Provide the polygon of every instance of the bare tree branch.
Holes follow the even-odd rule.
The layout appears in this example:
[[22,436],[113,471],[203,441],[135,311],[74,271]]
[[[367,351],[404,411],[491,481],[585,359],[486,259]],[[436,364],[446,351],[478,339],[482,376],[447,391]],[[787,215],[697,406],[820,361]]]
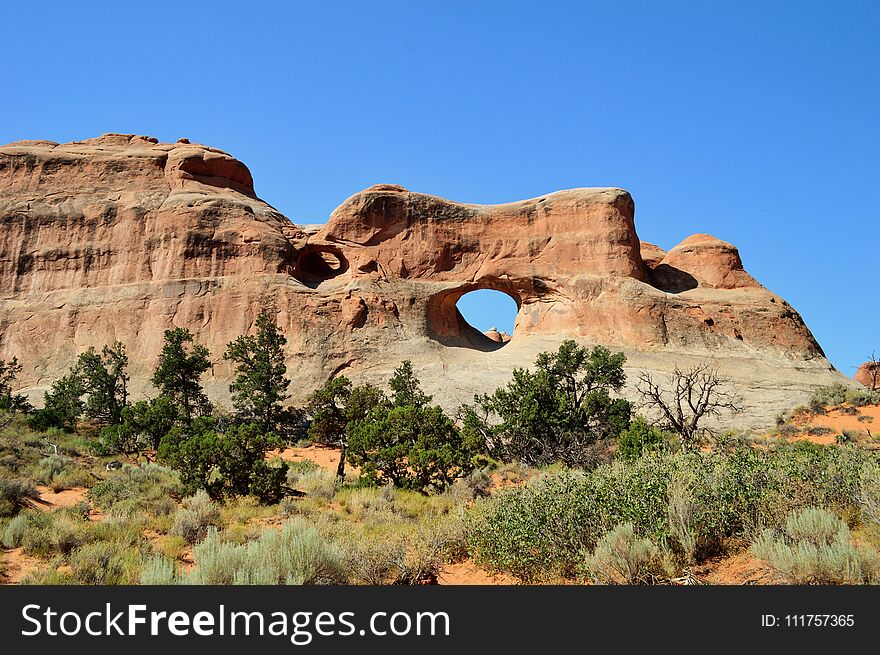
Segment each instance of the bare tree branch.
[[667,387],[656,382],[648,371],[639,373],[637,389],[643,400],[642,406],[647,407],[660,415],[660,422],[664,428],[679,435],[682,446],[688,448],[695,447],[703,434],[711,431],[702,424],[707,417],[718,416],[725,411],[736,413],[741,412],[740,399],[735,390],[728,391],[724,387],[727,381],[719,376],[718,372],[705,363],[682,370],[677,364],[671,375]]

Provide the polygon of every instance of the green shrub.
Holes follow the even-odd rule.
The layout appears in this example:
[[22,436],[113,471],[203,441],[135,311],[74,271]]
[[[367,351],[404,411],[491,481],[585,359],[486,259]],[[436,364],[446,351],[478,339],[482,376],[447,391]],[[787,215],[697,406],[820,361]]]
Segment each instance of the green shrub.
[[175,584],[177,580],[174,561],[167,557],[161,555],[157,555],[146,560],[141,570],[139,581],[141,585],[168,585]]
[[777,435],[783,438],[790,438],[798,435],[800,431],[797,427],[791,423],[785,423],[778,427],[776,431]]
[[193,493],[198,489],[203,489],[214,499],[253,494],[266,503],[278,502],[283,496],[287,470],[287,463],[278,460],[270,464],[265,461],[265,452],[281,445],[280,439],[272,433],[265,433],[257,423],[232,425],[220,430],[213,419],[207,418],[194,422],[189,429],[175,428],[162,438],[159,453],[159,459],[178,471],[188,492]]
[[831,512],[820,508],[809,507],[789,513],[783,530],[778,531],[766,530],[752,543],[752,551],[756,557],[766,560],[784,580],[794,584],[847,584],[870,583],[878,579],[880,572],[880,562],[877,552],[867,546],[856,547],[853,543],[849,530],[845,524]]
[[6,525],[2,533],[0,540],[4,548],[17,548],[21,546],[25,535],[30,525],[30,515],[26,513],[19,513],[10,520]]
[[224,542],[214,528],[210,529],[205,540],[194,548],[194,558],[197,566],[190,579],[197,584],[331,584],[345,581],[342,557],[338,549],[325,541],[314,528],[301,519],[295,518],[285,522],[280,531],[266,529],[257,540],[244,544]]
[[38,482],[49,485],[55,477],[55,476],[63,472],[70,462],[69,458],[56,455],[50,455],[40,460],[34,468],[34,475]]
[[560,461],[571,467],[592,468],[599,460],[603,442],[618,436],[630,424],[631,406],[627,400],[611,395],[623,388],[626,378],[623,367],[626,358],[623,353],[613,353],[600,345],[589,349],[580,346],[573,340],[567,340],[554,352],[539,353],[535,362],[535,371],[515,368],[510,383],[488,395],[477,395],[473,406],[463,406],[460,411],[466,440],[487,444],[491,455],[505,461],[518,461],[534,466],[550,465]]
[[179,498],[183,491],[179,476],[171,469],[151,463],[136,466],[125,465],[111,477],[93,486],[88,493],[90,497],[98,507],[110,512],[114,515],[123,517],[141,514],[156,516],[166,515],[176,510],[175,498]]
[[543,474],[522,487],[506,490],[473,505],[469,527],[469,544],[476,558],[493,569],[507,571],[527,581],[571,576],[579,565],[582,551],[592,551],[600,538],[619,524],[631,522],[636,532],[657,544],[664,544],[684,560],[700,559],[723,550],[729,539],[752,539],[764,526],[781,527],[790,511],[815,504],[853,513],[856,509],[862,468],[873,456],[859,449],[800,443],[767,451],[742,446],[730,452],[652,453],[630,461],[619,460],[586,473],[567,471]]
[[338,488],[338,482],[336,477],[330,473],[319,468],[317,469],[294,476],[288,476],[288,480],[296,480],[290,484],[294,488],[310,497],[318,498],[329,501],[333,498]]
[[865,464],[860,472],[859,481],[859,489],[857,498],[861,512],[862,520],[880,526],[880,465],[876,462],[869,462]]
[[199,490],[195,495],[183,500],[184,508],[177,512],[168,534],[182,537],[189,544],[197,543],[205,538],[209,527],[220,525],[220,511],[212,502],[206,492]]
[[851,390],[846,386],[840,383],[836,383],[832,385],[821,387],[816,389],[810,401],[811,410],[814,406],[827,407],[833,407],[841,405],[847,401],[847,397]]
[[868,405],[873,405],[878,404],[878,392],[859,389],[849,389],[845,401],[854,407],[862,407]]
[[472,456],[478,452],[478,447],[464,439],[461,432],[439,406],[393,406],[387,409],[378,409],[365,420],[356,421],[349,425],[348,461],[361,468],[361,477],[378,486],[390,482],[399,487],[420,491],[442,491],[457,478],[470,472]]
[[646,452],[662,450],[669,440],[669,436],[660,429],[651,425],[642,417],[638,416],[631,423],[629,427],[619,434],[617,456],[626,459],[634,459]]
[[854,430],[843,430],[843,432],[836,437],[836,444],[856,443],[861,435],[858,431]]
[[23,509],[31,505],[31,501],[39,496],[31,483],[23,479],[0,477],[0,517],[7,516],[13,516]]
[[584,557],[583,569],[592,580],[601,584],[652,584],[665,574],[660,549],[648,539],[637,537],[632,523],[625,523],[616,527],[599,540],[594,551]]
[[72,552],[70,561],[73,577],[77,583],[91,585],[105,585],[132,584],[136,579],[136,573],[140,565],[140,557],[138,552],[114,542],[100,541],[83,545]]

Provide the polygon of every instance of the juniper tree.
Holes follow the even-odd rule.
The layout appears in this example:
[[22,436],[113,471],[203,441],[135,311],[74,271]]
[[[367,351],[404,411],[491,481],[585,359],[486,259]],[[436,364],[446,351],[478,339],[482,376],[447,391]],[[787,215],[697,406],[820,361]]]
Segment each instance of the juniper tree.
[[152,383],[179,408],[183,421],[189,426],[195,413],[204,413],[210,406],[200,382],[201,375],[211,368],[210,353],[206,347],[195,342],[191,332],[183,327],[164,331],[165,342],[160,355],[159,363],[152,378]]
[[230,388],[233,404],[237,412],[244,417],[257,421],[264,431],[279,432],[279,423],[283,414],[281,403],[289,397],[287,391],[290,381],[286,376],[286,368],[284,350],[286,339],[268,310],[263,310],[256,319],[256,334],[240,336],[228,344],[223,358],[235,363],[236,377]]
[[129,379],[126,369],[128,361],[124,345],[120,342],[116,342],[111,346],[104,346],[100,355],[92,346],[80,355],[75,370],[82,380],[84,391],[88,396],[84,408],[85,414],[104,425],[119,425],[123,419],[123,410],[128,404],[127,386]]
[[307,400],[306,412],[311,418],[308,434],[310,438],[319,443],[340,448],[340,456],[337,468],[337,477],[343,479],[351,425],[355,422],[366,418],[372,411],[387,405],[385,394],[377,387],[367,384],[355,387],[346,376],[338,376],[328,381],[323,387],[312,392]]
[[554,352],[540,353],[536,359],[536,371],[518,368],[513,371],[513,380],[490,395],[475,396],[475,406],[463,406],[465,432],[484,439],[493,455],[507,461],[514,460],[536,466],[562,461],[571,467],[587,467],[595,464],[594,445],[617,436],[630,425],[631,405],[626,399],[612,397],[611,392],[620,392],[625,382],[623,353],[613,353],[602,345],[589,349],[579,346],[572,340],[567,340]]
[[34,429],[43,430],[54,427],[62,429],[69,432],[74,430],[77,422],[83,411],[83,404],[82,397],[85,391],[80,377],[76,373],[72,372],[53,382],[51,389],[44,394],[44,407],[36,412],[29,422]]
[[394,406],[402,407],[406,406],[419,407],[425,407],[431,402],[432,396],[426,394],[421,390],[419,381],[415,376],[411,361],[406,359],[395,371],[388,384],[392,391],[391,401]]
[[18,361],[14,356],[8,361],[0,359],[0,410],[4,411],[19,412],[24,412],[28,411],[32,408],[23,394],[15,394],[13,391],[18,374],[22,371],[22,366]]

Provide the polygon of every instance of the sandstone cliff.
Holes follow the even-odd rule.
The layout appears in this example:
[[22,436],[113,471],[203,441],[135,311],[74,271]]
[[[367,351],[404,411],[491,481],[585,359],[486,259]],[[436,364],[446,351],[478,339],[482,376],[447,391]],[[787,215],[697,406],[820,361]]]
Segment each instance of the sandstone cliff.
[[[302,230],[256,196],[248,167],[220,150],[186,142],[165,144],[148,137],[113,134],[61,145],[45,141],[16,142],[0,148],[0,358],[15,354],[26,367],[21,380],[36,397],[88,347],[120,340],[129,347],[135,393],[146,393],[165,327],[188,326],[211,350],[216,364],[205,384],[214,399],[228,399],[229,366],[221,359],[226,342],[251,328],[262,304],[271,303],[286,334],[295,401],[339,370],[356,379],[384,380],[401,359],[411,358],[428,391],[449,408],[507,380],[513,367],[531,365],[535,354],[569,338],[625,350],[630,370],[669,371],[673,365],[712,360],[738,387],[749,410],[737,422],[757,426],[805,397],[813,386],[846,379],[832,369],[798,312],[747,274],[736,247],[707,235],[694,235],[667,252],[637,238],[632,197],[623,189],[574,189],[509,204],[482,206],[457,203],[390,185],[378,185],[349,197],[318,230]],[[520,307],[511,341],[499,341],[468,326],[455,308],[462,294],[483,287],[508,293]]]

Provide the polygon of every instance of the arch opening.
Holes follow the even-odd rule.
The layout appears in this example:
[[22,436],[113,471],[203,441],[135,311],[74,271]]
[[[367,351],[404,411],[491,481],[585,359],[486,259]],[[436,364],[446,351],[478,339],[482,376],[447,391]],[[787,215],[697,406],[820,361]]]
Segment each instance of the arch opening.
[[484,288],[468,292],[462,295],[456,303],[456,308],[467,325],[483,334],[487,338],[501,346],[505,345],[512,337],[516,318],[519,308],[514,298],[503,292],[488,288]]
[[300,281],[309,286],[315,287],[322,282],[333,278],[348,271],[348,262],[339,250],[331,247],[320,246],[318,247],[307,247],[298,255],[293,275]]
[[431,335],[446,346],[469,348],[489,352],[502,348],[513,338],[515,321],[522,303],[518,293],[513,288],[502,290],[493,285],[483,284],[473,284],[439,293],[428,302],[428,321]]

